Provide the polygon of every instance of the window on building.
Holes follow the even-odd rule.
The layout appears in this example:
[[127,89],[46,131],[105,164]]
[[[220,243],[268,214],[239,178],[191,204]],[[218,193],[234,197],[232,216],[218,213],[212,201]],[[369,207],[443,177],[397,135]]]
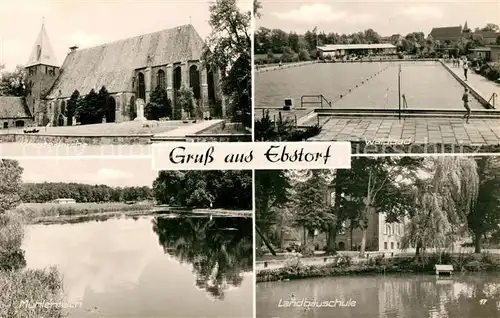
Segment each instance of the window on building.
[[338,234],[340,235],[344,235],[347,228],[347,224],[346,222],[342,222],[341,227],[339,230]]
[[384,249],[387,250],[388,249],[388,245],[387,242],[384,242]]
[[397,249],[400,249],[400,243],[398,241],[397,245]]
[[157,74],[157,86],[163,89],[165,89],[165,72],[163,70],[159,70]]
[[141,99],[145,100],[146,95],[145,86],[145,78],[143,73],[139,73],[138,76],[138,95]]
[[55,68],[51,67],[49,70],[49,75],[54,76],[55,74]]
[[391,242],[391,250],[394,249],[394,242]]
[[44,70],[45,72],[43,73],[48,74],[48,67],[46,66],[44,66]]

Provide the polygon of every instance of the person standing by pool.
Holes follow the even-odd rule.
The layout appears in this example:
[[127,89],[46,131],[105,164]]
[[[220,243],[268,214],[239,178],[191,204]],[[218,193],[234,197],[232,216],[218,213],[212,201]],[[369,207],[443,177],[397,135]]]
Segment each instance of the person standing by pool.
[[388,106],[388,96],[390,88],[388,87],[385,92],[384,98],[385,100],[385,105],[384,109],[386,109]]
[[471,113],[471,110],[469,106],[469,97],[468,90],[469,89],[465,88],[464,93],[462,97],[463,104],[465,109],[466,109],[466,113],[463,118],[464,119],[466,119],[466,124],[467,122],[468,124]]
[[463,67],[464,73],[465,81],[467,81],[468,63],[467,59],[464,59],[463,63]]

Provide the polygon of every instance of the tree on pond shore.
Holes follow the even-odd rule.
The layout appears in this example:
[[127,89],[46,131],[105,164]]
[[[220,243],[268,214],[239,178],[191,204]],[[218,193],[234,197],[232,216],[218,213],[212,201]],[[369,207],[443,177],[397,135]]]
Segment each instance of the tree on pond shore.
[[333,179],[333,171],[325,170],[310,170],[307,177],[300,181],[296,179],[294,183],[294,188],[297,195],[293,201],[294,221],[295,225],[303,228],[303,245],[307,247],[310,251],[314,251],[314,242],[308,239],[309,234],[313,234],[312,237],[314,240],[314,233],[316,230],[325,231],[330,227],[328,226],[336,221],[336,217],[333,213],[331,202],[328,201],[331,182]]
[[22,185],[22,177],[23,169],[16,160],[5,159],[1,159],[0,162],[0,214],[3,214],[7,211],[12,209],[22,202],[20,196]]
[[24,222],[21,215],[16,214],[10,211],[21,203],[20,196],[23,169],[16,160],[2,159],[0,161],[0,270],[15,270],[25,266],[24,252],[20,249],[24,235]]
[[283,217],[281,213],[285,212],[284,207],[289,201],[289,190],[292,188],[290,182],[284,170],[255,170],[255,220],[256,232],[270,251],[275,254],[274,248],[268,238],[273,232],[275,226],[281,221]]
[[[389,214],[389,220],[399,220],[407,207],[406,201],[397,199],[403,196],[405,188],[399,184],[404,180],[411,180],[415,178],[415,174],[422,162],[423,158],[401,157],[381,157],[377,158],[361,157],[352,161],[350,169],[343,170],[336,178],[336,210],[339,215],[338,222],[349,220],[352,228],[359,228],[362,232],[360,251],[360,256],[364,256],[366,245],[366,233],[368,226],[368,218],[371,213],[384,213]],[[336,229],[340,229],[340,224],[336,223]],[[335,240],[331,240],[329,249]]]
[[481,157],[476,160],[478,172],[479,185],[477,201],[473,208],[467,216],[467,222],[469,231],[473,238],[475,253],[481,253],[481,242],[484,236],[489,235],[494,232],[499,230],[500,218],[500,213],[497,211],[500,206],[500,161],[498,157]]
[[473,158],[458,157],[444,157],[432,158],[428,167],[429,178],[423,179],[416,183],[414,188],[413,205],[409,207],[408,212],[409,221],[406,227],[402,242],[402,247],[407,249],[410,245],[416,247],[416,256],[419,257],[422,250],[427,247],[436,248],[449,248],[460,239],[464,237],[467,221],[467,216],[474,210],[479,190],[479,180],[476,163]]
[[211,171],[161,171],[156,179],[153,183],[153,194],[158,203],[176,206],[195,208],[217,208],[252,210],[252,176],[251,171],[247,170],[235,171],[209,170]]
[[112,187],[105,185],[98,185],[75,183],[63,183],[55,182],[53,183],[46,182],[42,183],[26,183],[22,185],[21,197],[22,203],[46,203],[61,198],[71,198],[75,200],[79,203],[83,203],[90,202],[94,203],[117,202],[144,201],[153,199],[151,188],[146,186],[116,187]]

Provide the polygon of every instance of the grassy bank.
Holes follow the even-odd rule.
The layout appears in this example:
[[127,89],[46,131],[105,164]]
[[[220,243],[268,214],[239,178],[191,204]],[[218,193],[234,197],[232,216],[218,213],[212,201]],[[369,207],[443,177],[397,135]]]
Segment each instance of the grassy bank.
[[343,256],[339,262],[322,265],[305,265],[301,264],[300,260],[289,262],[283,268],[264,270],[258,271],[256,277],[257,282],[262,282],[311,278],[351,275],[370,274],[409,273],[435,273],[435,264],[449,264],[453,265],[455,271],[460,271],[464,272],[469,271],[473,272],[496,271],[500,271],[500,261],[492,255],[487,253],[479,254],[462,254],[452,255],[446,254],[433,254],[424,256],[417,260],[413,257],[406,257],[386,258],[378,257],[362,261],[354,264],[349,257]]
[[[0,271],[0,309],[0,317],[25,318],[51,317],[52,318],[65,317],[66,313],[62,306],[57,307],[57,304],[64,304],[62,293],[62,278],[56,268],[52,268],[45,270]],[[38,301],[39,305],[35,305]],[[47,302],[42,304],[39,302]]]
[[56,268],[52,268],[45,270],[25,270],[26,261],[21,246],[24,235],[24,227],[25,221],[24,216],[18,213],[9,212],[0,214],[0,317],[26,318],[37,317],[64,317],[64,309],[51,306],[44,307],[40,305],[35,306],[35,302],[46,302],[53,303],[62,301],[62,278]]
[[96,215],[125,213],[126,214],[142,214],[152,212],[156,206],[150,202],[143,202],[132,204],[114,202],[110,203],[84,203],[66,204],[44,203],[28,203],[22,204],[13,211],[26,217],[28,223],[36,223],[53,219],[70,219],[74,217],[91,216]]
[[[235,216],[240,216],[241,211],[237,210],[213,209],[194,209],[183,207],[176,207],[160,206],[148,201],[131,204],[116,202],[118,203],[84,203],[66,204],[44,203],[28,203],[22,204],[12,211],[15,214],[23,217],[28,224],[35,224],[70,223],[84,222],[93,219],[106,219],[125,215],[131,217],[146,215],[157,214],[182,213],[188,215],[220,213],[220,215]],[[249,214],[251,217],[251,210]]]

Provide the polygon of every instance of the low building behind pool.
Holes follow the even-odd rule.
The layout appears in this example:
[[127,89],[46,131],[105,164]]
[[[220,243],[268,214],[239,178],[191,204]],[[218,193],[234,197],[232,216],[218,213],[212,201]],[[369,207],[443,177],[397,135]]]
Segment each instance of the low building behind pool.
[[383,43],[381,44],[339,44],[319,46],[317,48],[319,52],[321,57],[341,57],[353,54],[360,55],[390,55],[398,53],[395,45],[387,43]]
[[53,199],[52,203],[61,204],[76,204],[76,200],[71,198],[59,198],[54,200]]
[[472,49],[474,58],[483,59],[487,61],[497,62],[500,61],[500,45],[488,45],[488,46]]

